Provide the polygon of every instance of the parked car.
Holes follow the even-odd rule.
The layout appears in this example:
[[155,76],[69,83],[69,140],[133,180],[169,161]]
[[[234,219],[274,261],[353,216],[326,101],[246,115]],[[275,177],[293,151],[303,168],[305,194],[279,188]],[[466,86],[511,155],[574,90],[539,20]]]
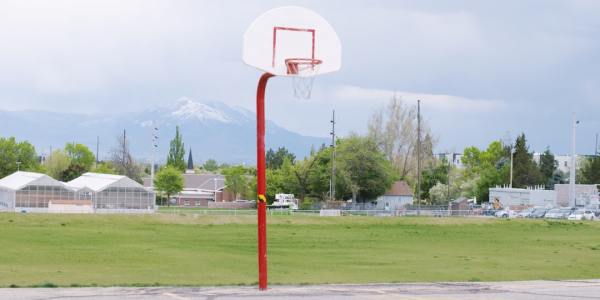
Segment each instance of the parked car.
[[563,218],[563,214],[561,211],[561,209],[555,208],[553,209],[551,209],[545,213],[544,218],[551,219],[558,219]]
[[561,208],[560,210],[562,214],[562,217],[560,218],[567,219],[570,214],[576,210],[578,210],[575,208]]
[[577,210],[573,212],[568,216],[568,220],[593,220],[595,217],[595,213],[590,210],[581,209],[577,209]]
[[516,217],[519,218],[530,218],[531,214],[536,210],[533,208],[527,208],[517,213]]
[[487,216],[495,216],[496,210],[492,209],[485,209],[482,211],[482,215]]
[[529,217],[532,218],[544,218],[545,215],[548,210],[544,208],[536,208],[530,215]]
[[495,214],[496,217],[503,218],[514,218],[518,215],[517,214],[514,210],[510,210],[505,209],[498,211]]

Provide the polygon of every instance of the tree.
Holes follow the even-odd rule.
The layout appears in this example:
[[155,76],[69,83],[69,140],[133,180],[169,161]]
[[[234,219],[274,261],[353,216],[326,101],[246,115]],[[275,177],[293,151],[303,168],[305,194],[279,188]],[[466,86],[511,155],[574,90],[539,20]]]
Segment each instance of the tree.
[[142,174],[143,170],[141,166],[135,162],[135,160],[130,152],[129,143],[125,136],[117,136],[117,146],[111,150],[111,160],[110,162],[117,174],[123,175],[128,177],[138,182],[142,182]]
[[179,126],[176,126],[176,133],[174,139],[170,141],[170,147],[167,160],[167,165],[174,167],[182,172],[184,172],[186,168],[185,160],[184,159],[185,155],[185,151],[184,144],[182,140],[182,137],[180,133]]
[[578,182],[582,184],[600,184],[600,156],[597,155],[586,159],[581,165],[580,169],[578,173],[578,178],[579,176]]
[[428,193],[431,204],[436,205],[445,205],[453,199],[457,199],[460,195],[460,190],[459,186],[451,185],[449,189],[448,186],[449,185],[439,182],[429,189]]
[[54,178],[61,178],[62,174],[71,164],[71,159],[64,150],[58,149],[52,152],[46,159],[44,163],[46,170],[48,175]]
[[182,191],[184,186],[184,181],[183,176],[179,169],[172,166],[166,166],[157,172],[156,177],[154,181],[154,188],[158,191],[164,193],[166,196],[167,201],[167,205],[170,206],[170,197]]
[[99,162],[98,165],[93,168],[92,169],[93,172],[107,174],[117,174],[117,172],[113,166],[111,162]]
[[513,160],[513,187],[520,188],[537,185],[544,183],[540,170],[533,159],[533,153],[529,153],[529,148],[526,141],[525,135],[521,134],[516,140],[515,144]]
[[203,165],[203,167],[206,171],[213,172],[217,170],[218,170],[219,166],[216,160],[212,159],[207,159]]
[[553,189],[555,184],[564,184],[568,183],[567,180],[567,174],[558,169],[553,172],[552,177],[550,183],[550,188]]
[[225,184],[227,187],[227,189],[234,193],[235,199],[238,199],[238,196],[244,194],[248,186],[248,172],[246,168],[242,166],[238,165],[239,166],[234,166],[224,169],[222,172],[225,177]]
[[82,144],[77,143],[75,144],[71,143],[67,143],[64,149],[66,153],[70,158],[72,163],[83,167],[85,171],[89,171],[93,166],[96,160],[95,156],[91,150],[86,146]]
[[72,163],[68,166],[69,167],[62,172],[61,173],[59,179],[64,182],[67,182],[72,180],[80,176],[84,173],[86,172],[86,168],[84,166],[77,163]]
[[551,153],[548,147],[540,156],[539,169],[542,177],[542,181],[548,189],[553,189],[554,185],[554,175],[557,168],[557,163],[553,154]]
[[475,147],[467,147],[463,152],[462,162],[464,166],[463,177],[458,184],[461,186],[462,195],[468,197],[474,197],[479,200],[479,203],[489,201],[489,188],[506,183],[510,166],[509,160],[506,156],[507,154],[500,141],[493,141],[484,152]]
[[[314,156],[314,164],[309,173],[308,183],[309,185],[309,193],[312,197],[324,200],[329,199],[330,185],[332,173],[332,152],[333,150],[330,146],[319,150]],[[336,182],[338,182],[339,172],[336,178]]]
[[35,148],[28,141],[17,142],[13,136],[9,138],[0,138],[0,178],[2,178],[13,173],[19,169],[22,171],[35,170],[39,169],[39,159],[35,151]]
[[429,194],[430,189],[437,185],[439,183],[446,185],[447,184],[449,168],[450,167],[445,159],[435,162],[434,166],[427,169],[422,172],[421,193],[421,198],[431,200]]
[[293,165],[295,160],[295,156],[294,154],[289,152],[285,147],[281,147],[276,150],[275,152],[273,149],[269,149],[266,154],[266,167],[268,168],[275,169],[279,169],[283,163],[284,159],[287,158]]
[[310,185],[309,177],[316,160],[314,154],[309,157],[297,162],[294,166],[293,171],[297,185],[298,189],[298,197],[302,202],[306,196],[309,192],[309,183]]
[[[368,132],[368,136],[374,141],[398,174],[400,180],[405,180],[412,183],[416,179],[417,159],[417,110],[415,105],[408,106],[403,103],[400,98],[394,95],[386,107],[379,110],[373,114],[369,123]],[[435,142],[428,126],[427,122],[421,121],[421,136],[424,137],[421,144],[421,159],[422,165],[427,165],[433,160],[432,151]]]
[[276,169],[267,169],[266,172],[267,186],[266,195],[267,199],[270,203],[275,200],[275,194],[280,193],[293,194],[298,195],[300,190],[298,182],[295,171],[295,167],[290,161],[288,157],[285,157],[282,164],[280,168]]
[[347,138],[340,139],[338,143],[338,169],[341,175],[341,179],[342,189],[340,190],[341,194],[351,195],[354,202],[357,200],[363,201],[372,200],[383,194],[391,185],[395,178],[392,167],[372,138],[353,135]]

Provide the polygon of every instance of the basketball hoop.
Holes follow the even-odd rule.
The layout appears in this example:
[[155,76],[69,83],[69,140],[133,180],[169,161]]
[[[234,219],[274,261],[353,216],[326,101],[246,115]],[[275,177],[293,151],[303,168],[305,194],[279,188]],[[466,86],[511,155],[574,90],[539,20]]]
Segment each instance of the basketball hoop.
[[266,202],[264,196],[267,190],[266,181],[265,126],[265,93],[267,82],[272,76],[279,76],[292,77],[295,98],[310,99],[315,75],[338,71],[341,66],[341,44],[336,32],[326,20],[316,13],[305,8],[294,6],[286,6],[269,10],[257,18],[244,33],[243,61],[247,64],[256,68],[263,72],[258,82],[256,98],[257,129],[256,142],[257,147],[256,190],[258,198],[257,206],[258,258],[258,285],[260,291],[267,290],[267,242],[266,231],[267,225]]
[[292,81],[295,97],[301,99],[310,99],[315,75],[318,75],[320,64],[321,66],[323,60],[307,58],[290,58],[284,60],[287,67],[287,74],[292,75]]

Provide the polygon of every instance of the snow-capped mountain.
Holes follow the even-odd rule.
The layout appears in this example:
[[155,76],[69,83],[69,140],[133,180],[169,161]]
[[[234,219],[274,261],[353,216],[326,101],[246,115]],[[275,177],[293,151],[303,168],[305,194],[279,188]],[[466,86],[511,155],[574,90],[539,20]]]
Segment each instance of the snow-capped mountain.
[[[28,140],[33,143],[40,154],[49,153],[52,148],[56,149],[70,142],[83,143],[95,151],[97,138],[100,140],[99,147],[100,158],[109,157],[111,149],[115,147],[117,138],[123,138],[124,130],[134,155],[140,159],[148,161],[152,155],[152,131],[155,124],[159,129],[159,146],[156,151],[157,161],[164,161],[168,152],[169,142],[174,137],[176,125],[180,127],[186,150],[192,149],[195,162],[202,162],[209,158],[213,158],[221,162],[254,164],[256,159],[255,144],[255,114],[243,108],[229,106],[221,102],[199,101],[185,97],[175,101],[169,106],[156,108],[140,112],[114,115],[100,114],[78,114],[41,111],[0,111],[0,137],[14,136],[19,140]],[[266,148],[275,148],[284,146],[299,157],[303,157],[309,153],[311,146],[317,147],[326,142],[325,138],[304,136],[285,129],[267,120]]]

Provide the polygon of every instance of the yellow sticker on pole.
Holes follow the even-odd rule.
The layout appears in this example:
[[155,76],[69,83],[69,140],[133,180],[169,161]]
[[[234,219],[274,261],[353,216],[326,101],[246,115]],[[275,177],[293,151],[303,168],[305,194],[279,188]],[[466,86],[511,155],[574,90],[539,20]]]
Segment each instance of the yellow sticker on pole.
[[260,194],[258,196],[258,200],[256,201],[266,203],[267,201],[266,197],[264,195]]

